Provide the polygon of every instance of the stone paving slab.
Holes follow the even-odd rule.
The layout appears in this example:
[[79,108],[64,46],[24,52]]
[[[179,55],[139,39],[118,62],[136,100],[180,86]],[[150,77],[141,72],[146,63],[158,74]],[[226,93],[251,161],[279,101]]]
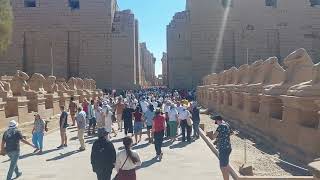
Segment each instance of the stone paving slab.
[[[200,139],[190,144],[176,142],[172,144],[168,142],[165,143],[163,148],[164,154],[163,160],[160,163],[155,160],[155,153],[154,146],[148,144],[144,141],[134,147],[134,148],[140,155],[143,162],[141,167],[137,172],[137,180],[171,180],[175,179],[192,180],[196,179],[203,180],[223,180],[219,167],[218,160],[210,150],[202,139]],[[83,152],[78,152],[79,143],[76,137],[76,129],[68,129],[68,138],[71,139],[68,144],[68,147],[60,150],[56,149],[60,142],[59,132],[54,132],[44,137],[44,154],[40,155],[33,155],[31,147],[24,145],[22,147],[21,159],[19,161],[19,168],[23,171],[23,176],[18,179],[25,180],[40,180],[63,179],[92,180],[97,178],[92,171],[90,160],[90,155],[92,143],[97,138],[93,137],[86,138],[87,146],[87,150]],[[0,156],[0,179],[5,179],[9,164],[7,156]],[[121,139],[123,136],[118,135],[118,137],[112,139],[117,150],[122,149],[122,144]],[[144,134],[143,140],[147,137]]]

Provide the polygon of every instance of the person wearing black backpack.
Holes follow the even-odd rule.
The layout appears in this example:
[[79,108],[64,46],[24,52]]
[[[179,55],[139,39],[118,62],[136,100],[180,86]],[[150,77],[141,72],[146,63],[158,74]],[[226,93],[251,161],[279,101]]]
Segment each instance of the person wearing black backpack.
[[100,180],[110,180],[111,178],[112,170],[113,170],[116,159],[116,152],[114,146],[111,141],[108,140],[107,137],[108,134],[104,128],[100,128],[99,130],[98,128],[98,134],[99,138],[93,143],[91,155],[91,162],[93,170],[97,175],[97,179]]

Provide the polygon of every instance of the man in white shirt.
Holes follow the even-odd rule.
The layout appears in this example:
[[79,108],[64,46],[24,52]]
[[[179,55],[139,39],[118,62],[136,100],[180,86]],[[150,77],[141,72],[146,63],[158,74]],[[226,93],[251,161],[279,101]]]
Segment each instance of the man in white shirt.
[[148,109],[149,103],[144,99],[142,99],[142,101],[140,103],[141,108],[143,113],[145,113]]
[[179,124],[178,117],[178,113],[176,109],[174,104],[171,104],[169,112],[168,111],[168,115],[169,121],[168,119],[169,131],[170,131],[169,135],[171,138],[171,140],[172,142],[176,140],[177,132],[177,128]]
[[184,110],[184,108],[178,100],[177,104],[177,108],[176,108],[179,114]]
[[191,135],[192,127],[188,125],[187,120],[189,118],[191,118],[191,113],[186,109],[188,108],[184,106],[182,111],[178,114],[178,118],[180,122],[182,133],[182,141],[184,142],[186,139],[186,137],[185,134],[187,130],[187,140],[190,144],[191,142]]

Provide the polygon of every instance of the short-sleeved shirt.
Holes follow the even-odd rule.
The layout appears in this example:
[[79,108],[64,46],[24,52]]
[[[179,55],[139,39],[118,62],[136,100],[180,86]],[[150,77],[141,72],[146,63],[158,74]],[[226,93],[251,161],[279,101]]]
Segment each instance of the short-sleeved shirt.
[[161,115],[159,115],[155,117],[154,120],[154,127],[153,127],[155,132],[160,132],[164,130],[165,130],[164,121],[165,123],[165,117]]
[[191,115],[191,114],[188,110],[184,110],[180,112],[178,116],[178,119],[181,120],[187,120]]
[[153,111],[148,110],[144,115],[146,122],[147,126],[152,126],[153,122],[153,119],[155,115],[155,112]]
[[8,129],[8,130],[4,132],[3,136],[2,141],[4,141],[6,145],[5,146],[5,150],[8,152],[19,151],[20,149],[20,140],[23,139],[23,135],[22,135],[21,131],[15,128],[13,129]]
[[40,133],[44,132],[45,128],[45,121],[41,119],[38,119],[34,121],[34,127],[35,131],[34,132]]
[[84,112],[88,113],[88,109],[89,103],[88,102],[84,102],[82,103],[83,111],[86,111]]
[[169,121],[177,121],[177,117],[178,113],[176,109],[174,108],[170,110],[168,114],[169,117]]
[[86,123],[86,113],[84,111],[80,111],[77,116],[76,118],[77,124],[79,129],[85,129]]
[[218,149],[221,150],[229,149],[231,148],[230,137],[231,132],[230,127],[227,123],[223,123],[219,125],[216,131],[219,133],[217,138],[218,142]]
[[141,122],[142,120],[142,113],[138,112],[134,112],[133,115],[135,119],[135,122]]
[[104,125],[103,121],[104,121],[103,117],[102,116],[102,112],[103,114],[102,109],[99,105],[99,108],[98,106],[96,110],[95,108],[95,113],[97,125],[98,128],[102,128]]
[[63,111],[60,116],[60,124],[59,122],[60,127],[67,128],[67,123],[68,113],[65,111]]

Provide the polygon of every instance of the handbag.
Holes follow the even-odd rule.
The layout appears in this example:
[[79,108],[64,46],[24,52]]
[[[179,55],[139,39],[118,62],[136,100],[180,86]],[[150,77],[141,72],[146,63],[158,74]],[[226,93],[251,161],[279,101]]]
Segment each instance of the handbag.
[[119,171],[116,175],[113,180],[118,180],[119,179],[119,175],[121,171],[128,159],[128,155],[125,161],[119,170]]
[[191,118],[189,117],[188,116],[187,121],[188,126],[192,126],[193,124],[193,122]]

